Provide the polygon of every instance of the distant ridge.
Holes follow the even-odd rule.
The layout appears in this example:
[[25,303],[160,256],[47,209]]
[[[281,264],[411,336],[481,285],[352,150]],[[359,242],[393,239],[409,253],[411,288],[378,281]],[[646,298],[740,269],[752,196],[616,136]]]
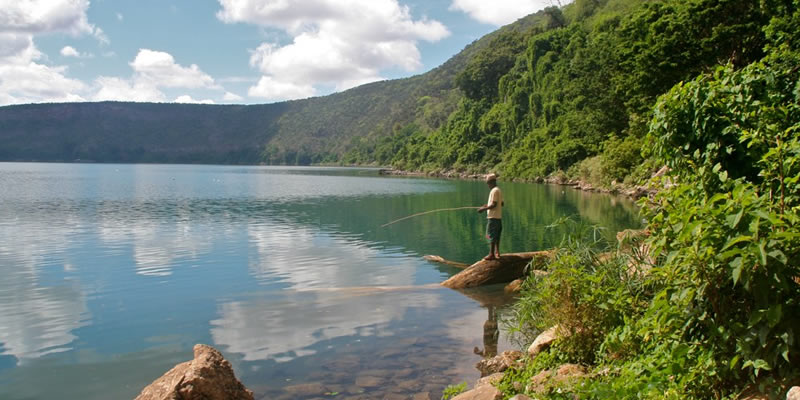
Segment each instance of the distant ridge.
[[[52,103],[0,106],[0,161],[20,161],[73,162],[77,161],[120,162],[252,164],[263,163],[303,165],[337,160],[356,139],[391,134],[394,128],[414,122],[424,130],[434,130],[444,123],[462,96],[453,79],[479,50],[488,45],[493,37],[504,31],[527,29],[537,21],[537,14],[532,14],[482,37],[469,45],[442,65],[426,73],[408,78],[375,82],[323,97],[259,105],[217,105],[115,102]],[[423,97],[432,110],[422,115],[418,102]]]

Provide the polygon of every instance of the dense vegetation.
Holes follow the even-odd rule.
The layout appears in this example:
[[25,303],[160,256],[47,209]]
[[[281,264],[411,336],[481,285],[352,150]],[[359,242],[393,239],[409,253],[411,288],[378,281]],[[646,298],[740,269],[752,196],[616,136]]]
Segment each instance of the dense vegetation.
[[760,58],[765,40],[763,30],[773,12],[768,4],[750,0],[657,0],[578,0],[562,9],[552,7],[543,11],[536,23],[526,31],[505,31],[491,38],[491,44],[474,56],[456,76],[456,82],[464,95],[444,125],[431,133],[413,124],[395,129],[392,136],[377,138],[348,153],[345,162],[390,164],[401,169],[483,171],[493,169],[508,177],[532,178],[565,173],[601,184],[624,180],[639,181],[653,171],[653,160],[641,157],[642,142],[655,100],[677,83],[728,62],[736,69]]
[[800,235],[800,30],[800,0],[761,2],[772,14],[771,22],[763,28],[763,58],[743,66],[731,60],[685,83],[677,84],[658,99],[644,140],[652,158],[671,167],[671,187],[645,203],[650,238],[644,243],[599,257],[595,247],[580,240],[567,239],[551,264],[547,278],[530,278],[513,322],[522,332],[533,332],[559,324],[564,335],[552,348],[528,363],[527,367],[509,372],[501,385],[508,397],[515,392],[533,391],[529,377],[566,362],[578,363],[591,367],[589,375],[539,386],[535,395],[541,398],[588,398],[701,399],[742,398],[745,393],[766,393],[772,398],[784,397],[788,385],[800,383]]

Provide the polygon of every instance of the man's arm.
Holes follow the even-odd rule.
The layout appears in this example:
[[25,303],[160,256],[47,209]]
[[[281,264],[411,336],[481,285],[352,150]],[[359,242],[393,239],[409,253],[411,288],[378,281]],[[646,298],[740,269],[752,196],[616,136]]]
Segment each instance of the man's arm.
[[481,206],[478,210],[478,213],[482,213],[484,211],[495,208],[497,206],[497,202],[492,202],[492,204],[490,205]]

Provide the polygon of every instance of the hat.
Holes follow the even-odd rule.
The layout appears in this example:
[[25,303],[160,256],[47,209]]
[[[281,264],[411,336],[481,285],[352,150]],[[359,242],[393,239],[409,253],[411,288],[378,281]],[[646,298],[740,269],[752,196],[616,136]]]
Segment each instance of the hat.
[[486,176],[485,181],[488,182],[496,181],[498,176],[496,174],[492,173],[491,173]]

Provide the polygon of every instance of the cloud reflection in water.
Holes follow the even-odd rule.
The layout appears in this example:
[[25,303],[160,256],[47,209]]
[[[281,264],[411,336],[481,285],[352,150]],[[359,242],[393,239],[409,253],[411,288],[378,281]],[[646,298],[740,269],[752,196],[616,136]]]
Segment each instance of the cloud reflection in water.
[[438,285],[414,286],[414,273],[419,261],[398,255],[392,256],[371,248],[356,240],[313,231],[309,228],[262,224],[249,227],[249,236],[255,251],[250,263],[251,274],[257,279],[272,282],[278,280],[287,285],[286,289],[270,296],[223,303],[219,305],[219,318],[212,321],[211,334],[216,344],[243,355],[245,360],[258,360],[271,359],[285,361],[310,352],[309,347],[318,342],[337,337],[364,334],[363,328],[385,325],[393,320],[402,319],[409,308],[433,308],[440,305],[440,289]]

